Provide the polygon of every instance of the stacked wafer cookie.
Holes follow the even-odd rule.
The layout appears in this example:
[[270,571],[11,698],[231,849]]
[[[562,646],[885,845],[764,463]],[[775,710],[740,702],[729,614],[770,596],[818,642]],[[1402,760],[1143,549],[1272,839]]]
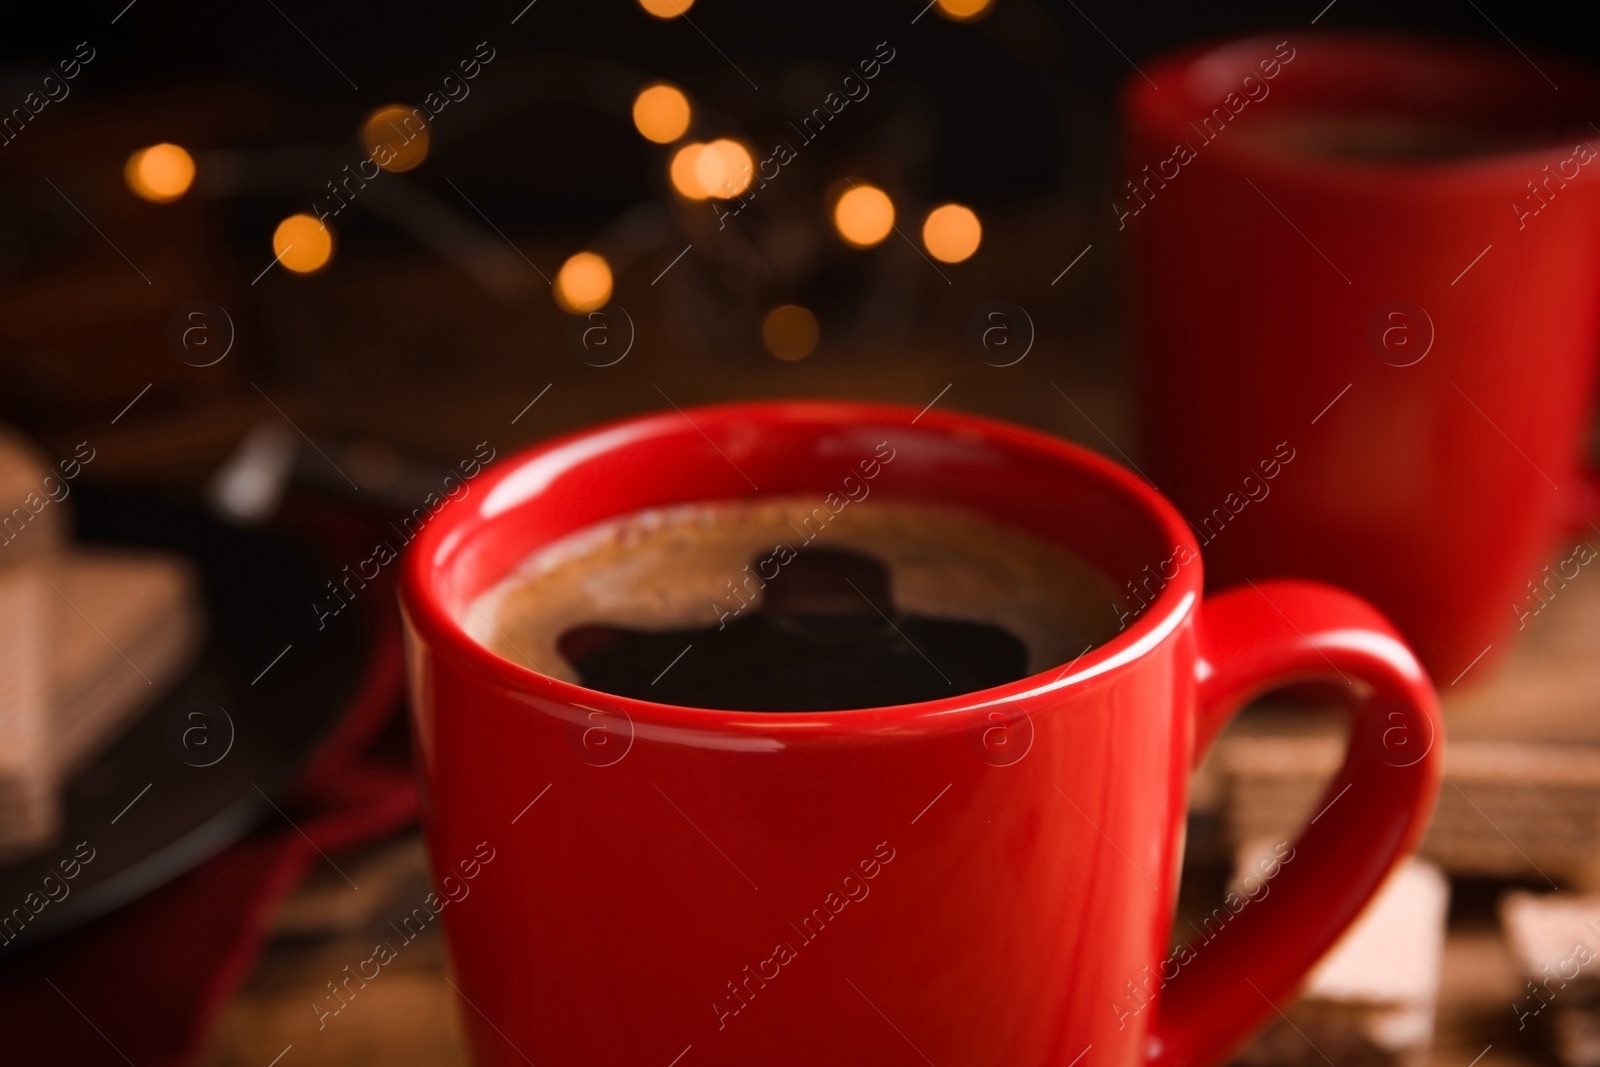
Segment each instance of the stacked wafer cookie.
[[[1428,1063],[1435,1022],[1450,886],[1443,872],[1428,861],[1412,858],[1396,868],[1353,925],[1308,975],[1298,1001],[1236,1058],[1237,1067],[1308,1067],[1326,1063],[1413,1066]],[[1257,868],[1258,859],[1272,850],[1272,844],[1257,841],[1239,850],[1236,869],[1241,874]]]
[[67,542],[69,499],[83,456],[51,463],[30,444],[0,427],[0,856],[13,856],[51,843],[60,824],[63,784],[167,688],[192,656],[201,636],[199,587],[191,568],[179,558],[158,554],[77,549]]
[[[1554,878],[1576,886],[1600,886],[1600,745],[1563,742],[1495,740],[1453,735],[1446,753],[1446,779],[1422,852],[1453,873],[1472,876]],[[1323,785],[1343,759],[1343,735],[1241,736],[1228,740],[1218,755],[1229,785],[1226,813],[1231,831],[1241,840],[1287,833],[1316,813]]]
[[[1518,635],[1519,642],[1496,671],[1439,683],[1447,731],[1443,787],[1420,855],[1452,877],[1517,880],[1587,893],[1512,894],[1502,911],[1506,940],[1522,971],[1507,1014],[1519,1041],[1542,1037],[1564,1064],[1600,1067],[1600,898],[1600,748],[1600,716],[1596,716],[1600,661],[1592,654],[1600,633],[1600,580],[1579,578],[1566,585]],[[1219,742],[1208,770],[1226,840],[1238,844],[1290,836],[1328,800],[1322,791],[1343,757],[1348,727],[1342,715],[1264,706],[1250,710]],[[1308,989],[1304,1012],[1323,1016],[1321,1048],[1338,1063],[1366,1062],[1373,1006],[1397,968],[1374,950],[1344,990]],[[1423,904],[1417,896],[1415,922],[1391,934],[1392,945],[1421,945]],[[1389,1062],[1423,1054],[1416,1046],[1397,1046],[1385,1056]],[[1305,1028],[1309,1016],[1296,1009],[1290,1015]],[[1358,732],[1355,744],[1373,744],[1370,734]],[[1367,1050],[1341,1059],[1344,1048]]]
[[[1445,782],[1421,853],[1454,875],[1551,879],[1573,887],[1600,889],[1600,714],[1600,660],[1593,652],[1600,635],[1600,578],[1574,580],[1519,636],[1519,644],[1493,676],[1439,684],[1449,739],[1445,754]],[[1283,837],[1315,813],[1323,787],[1344,755],[1345,729],[1342,718],[1260,708],[1247,715],[1218,743],[1215,762],[1224,821],[1234,842]]]
[[1504,897],[1500,910],[1505,936],[1518,965],[1522,984],[1510,1006],[1518,1031],[1540,1036],[1565,1067],[1600,1067],[1600,896],[1560,893],[1538,894],[1518,891]]

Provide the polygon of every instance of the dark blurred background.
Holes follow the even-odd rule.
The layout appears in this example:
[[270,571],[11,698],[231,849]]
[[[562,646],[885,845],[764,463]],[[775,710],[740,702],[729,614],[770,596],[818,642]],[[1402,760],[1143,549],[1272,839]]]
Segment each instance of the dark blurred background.
[[[502,447],[631,411],[745,395],[856,395],[923,405],[950,384],[942,403],[1004,415],[1107,447],[1099,432],[1132,442],[1123,405],[1118,282],[1123,251],[1110,209],[1117,89],[1149,57],[1192,42],[1234,34],[1384,27],[1545,51],[1600,48],[1555,10],[1467,3],[1379,4],[1080,5],[1001,0],[967,23],[914,3],[821,3],[770,8],[700,2],[684,18],[656,19],[632,3],[360,7],[279,2],[218,6],[121,2],[36,12],[4,35],[0,104],[15,106],[84,41],[93,52],[63,99],[48,104],[0,148],[0,415],[55,446],[90,432],[107,443],[93,476],[157,478],[194,486],[275,403],[336,460],[359,444],[354,481],[384,483],[400,456],[453,456],[486,437]],[[430,124],[428,158],[413,170],[376,177],[335,219],[332,260],[309,276],[273,267],[272,232],[365,157],[358,130],[376,107],[419,103],[484,42],[494,56]],[[712,204],[674,196],[667,175],[674,146],[649,143],[628,118],[635,92],[656,79],[681,86],[695,109],[689,139],[740,138],[760,160],[780,140],[797,146],[797,159],[721,230]],[[828,224],[828,194],[843,178],[877,183],[895,200],[898,232],[867,251],[845,247]],[[194,187],[170,205],[138,200],[122,178],[129,153],[158,141],[179,143],[198,161]],[[552,300],[547,278],[583,248],[605,254],[616,278],[606,318],[577,323]],[[983,245],[965,263],[935,264],[921,250],[917,229],[930,207],[953,200],[982,219]],[[849,105],[808,145],[790,128],[883,42],[894,52],[863,100]],[[798,360],[775,360],[761,339],[765,313],[784,303],[805,306],[821,326],[815,351]],[[195,341],[220,351],[232,325],[233,345],[220,364],[196,368]],[[510,421],[549,384],[535,413]],[[107,425],[148,384],[131,415]]]
[[[370,525],[417,507],[456,462],[634,412],[742,397],[843,396],[952,407],[1015,419],[1137,461],[1122,285],[1127,245],[1115,222],[1118,93],[1154,57],[1194,43],[1261,32],[1274,41],[1353,29],[1418,33],[1594,62],[1600,45],[1573,8],[1489,0],[1197,4],[954,0],[750,5],[697,0],[682,18],[654,18],[635,0],[359,5],[257,0],[227,5],[112,0],[31,10],[0,32],[0,416],[60,457],[92,441],[84,481],[210,502],[211,514],[246,523],[272,516],[280,497],[241,475],[292,476],[301,495],[348,506]],[[222,1016],[184,1031],[208,1064],[267,1063],[286,1043],[320,1041],[314,1062],[460,1062],[441,945],[432,934],[368,1000],[362,1018],[315,1039],[306,1005],[375,926],[426,890],[421,846],[414,832],[339,858],[370,892],[360,903],[323,864],[275,917],[262,963],[245,948],[227,982],[253,975]],[[1519,1064],[1505,1004],[1522,994],[1493,924],[1498,884],[1455,889],[1466,932],[1447,950],[1446,980],[1439,1062]],[[685,145],[734,138],[759,162],[785,142],[795,154],[754,197],[716,202],[675,192],[671,163]],[[369,116],[389,105],[430,108],[426,155],[408,169],[353,181]],[[861,249],[844,241],[829,210],[850,184],[878,186],[893,202],[896,228]],[[140,198],[124,169],[136,151],[177,144],[195,161],[194,178],[171,203]],[[638,92],[656,81],[678,86],[693,110],[687,131],[663,144],[644,138],[630,115]],[[922,239],[924,217],[941,204],[965,205],[983,225],[976,254],[946,263]],[[306,671],[313,619],[296,599],[295,631],[253,641],[238,668],[242,692],[282,644],[298,643],[276,678]],[[328,187],[350,180],[351,197],[329,220],[331,253],[312,225],[287,253],[273,235],[288,218],[338,206]],[[560,268],[582,251],[604,257],[610,285],[560,302]],[[809,137],[794,128],[874,58],[880,65],[866,90]],[[1209,865],[1185,896],[1215,897],[1230,859],[1195,821],[1190,860]],[[101,1009],[87,1003],[102,969],[83,965],[70,989],[99,1021],[127,996],[108,978]],[[314,592],[362,549],[339,546],[311,578]],[[252,811],[274,828],[303,809]],[[404,725],[390,726],[390,755],[404,761]],[[1252,1062],[1292,1062],[1269,1047]]]

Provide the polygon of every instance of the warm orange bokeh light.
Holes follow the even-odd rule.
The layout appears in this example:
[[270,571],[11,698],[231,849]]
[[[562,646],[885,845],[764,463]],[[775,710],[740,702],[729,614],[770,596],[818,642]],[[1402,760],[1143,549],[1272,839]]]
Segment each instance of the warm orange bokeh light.
[[196,173],[195,163],[189,153],[177,144],[161,143],[138,150],[130,156],[125,166],[125,180],[130,189],[141,198],[157,203],[165,203],[177,200],[190,188]]
[[686,12],[692,5],[695,0],[639,0],[640,6],[648,13],[656,17],[664,19],[674,18]]
[[698,162],[702,153],[706,150],[707,146],[700,143],[690,143],[679,149],[674,155],[670,165],[670,180],[675,190],[684,197],[693,200],[704,200],[709,195],[703,187],[698,176]]
[[664,83],[657,83],[642,90],[635,99],[632,109],[632,116],[635,126],[642,135],[652,142],[666,144],[677,140],[687,131],[691,118],[690,104],[684,93],[675,86]]
[[726,199],[740,195],[748,189],[754,178],[754,161],[748,149],[736,140],[722,138],[708,144],[692,143],[685,145],[675,153],[670,166],[670,179],[675,190],[687,199],[702,200],[711,197]]
[[836,229],[846,242],[858,248],[870,247],[883,241],[893,229],[895,211],[893,204],[887,193],[874,186],[857,183],[846,188],[834,205],[833,218]]
[[738,196],[748,189],[753,179],[753,160],[748,150],[736,140],[724,138],[709,143],[695,160],[695,174],[705,195],[722,199]]
[[326,265],[333,253],[333,232],[311,215],[302,213],[289,216],[280,222],[273,235],[272,242],[276,260],[289,270],[298,273],[312,273]]
[[994,0],[935,0],[940,14],[954,21],[964,22],[977,20],[987,14],[993,6]]
[[565,261],[559,270],[554,285],[554,295],[558,304],[568,313],[579,314],[595,310],[605,305],[612,295],[613,279],[610,266],[602,256],[594,252],[584,251],[576,254]]
[[958,263],[973,255],[981,244],[982,230],[978,218],[972,210],[962,205],[951,203],[936,208],[927,216],[922,229],[923,244],[933,258],[946,263]]
[[816,349],[820,334],[820,327],[816,315],[800,305],[781,305],[768,313],[762,324],[762,336],[765,347],[773,356],[786,361],[796,361],[804,358]]
[[388,105],[371,112],[362,123],[361,143],[370,158],[382,169],[395,173],[408,171],[421,164],[428,155],[430,136],[424,117],[427,112],[398,105]]

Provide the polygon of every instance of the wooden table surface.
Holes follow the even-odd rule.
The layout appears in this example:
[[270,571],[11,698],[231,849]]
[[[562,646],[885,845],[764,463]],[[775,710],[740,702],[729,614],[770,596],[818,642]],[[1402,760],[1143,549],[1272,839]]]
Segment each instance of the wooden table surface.
[[204,1055],[197,1062],[205,1067],[263,1067],[287,1049],[278,1067],[308,1064],[383,1064],[387,1067],[466,1065],[455,995],[447,979],[445,950],[436,924],[404,946],[377,978],[356,990],[337,1014],[321,1015],[314,1005],[336,1005],[326,984],[343,976],[342,969],[370,957],[374,943],[394,934],[386,928],[390,917],[404,915],[428,893],[421,835],[413,831],[338,862],[361,889],[355,891],[330,867],[316,871],[280,911],[269,946],[233,1002],[227,1007]]
[[[446,955],[436,926],[407,946],[377,979],[360,988],[339,1013],[318,1021],[317,1003],[329,1004],[327,985],[345,965],[366,958],[387,929],[385,915],[401,914],[424,895],[421,840],[413,831],[343,867],[363,889],[355,893],[332,871],[320,872],[286,905],[273,941],[222,1018],[199,1064],[203,1067],[263,1067],[287,1048],[279,1067],[301,1064],[383,1064],[387,1067],[467,1065],[455,994],[447,978]],[[1486,882],[1457,890],[1451,931],[1446,943],[1434,1065],[1449,1067],[1530,1067],[1552,1063],[1525,1032],[1519,1035],[1511,1008],[1522,985],[1492,917],[1492,904],[1502,887]],[[352,899],[370,894],[367,903]]]
[[[458,1010],[458,1001],[448,979],[446,954],[437,926],[407,945],[378,978],[359,988],[338,1013],[320,1018],[315,1004],[333,1005],[327,984],[341,976],[341,969],[369,956],[375,943],[389,936],[389,918],[408,912],[427,892],[424,855],[419,833],[412,831],[338,862],[362,889],[354,892],[332,868],[320,870],[282,908],[266,951],[222,1017],[199,1063],[203,1067],[264,1067],[282,1053],[281,1067],[303,1064],[382,1064],[391,1067],[467,1065]],[[1527,1067],[1554,1063],[1538,1046],[1531,1029],[1519,1034],[1511,1008],[1522,985],[1496,924],[1494,906],[1510,883],[1457,881],[1453,888],[1451,927],[1446,943],[1433,1065],[1448,1067]],[[1206,884],[1218,879],[1217,870],[1190,871]]]

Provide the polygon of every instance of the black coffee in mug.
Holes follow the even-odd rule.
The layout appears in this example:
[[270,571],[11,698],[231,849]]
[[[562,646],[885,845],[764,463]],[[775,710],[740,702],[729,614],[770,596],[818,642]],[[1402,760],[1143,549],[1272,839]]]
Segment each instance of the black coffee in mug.
[[541,549],[476,603],[466,622],[477,638],[500,655],[543,673],[614,694],[683,706],[752,711],[820,711],[889,705],[942,698],[1009,682],[1070,661],[1117,632],[1118,599],[1109,581],[1062,546],[969,512],[933,504],[873,499],[830,509],[806,498],[765,497],[644,511],[582,530]]

